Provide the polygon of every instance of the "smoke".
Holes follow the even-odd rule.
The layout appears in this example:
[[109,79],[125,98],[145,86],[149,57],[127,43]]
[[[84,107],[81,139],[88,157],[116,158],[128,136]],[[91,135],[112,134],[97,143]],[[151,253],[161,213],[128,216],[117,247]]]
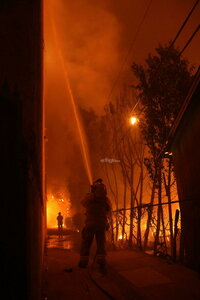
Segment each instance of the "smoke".
[[[134,39],[134,35],[149,1],[131,0],[94,0],[44,0],[44,46],[45,84],[45,104],[46,134],[48,141],[46,145],[46,162],[47,184],[67,184],[70,174],[77,171],[69,168],[68,162],[78,147],[79,141],[73,112],[66,89],[65,82],[52,28],[52,16],[53,16],[60,46],[67,68],[74,98],[77,103],[86,109],[92,108],[99,114],[103,113],[104,106],[108,100],[107,96],[110,92],[128,48]],[[126,64],[125,71],[130,70],[131,63],[134,61],[143,63],[145,57],[157,47],[159,42],[164,43],[173,38],[185,17],[191,7],[191,1],[169,1],[164,3],[159,0],[154,0],[139,35]],[[182,47],[190,35],[196,23],[199,11],[199,7],[195,12],[191,21],[180,42],[180,47]],[[194,58],[194,62],[199,61],[198,47],[197,46],[198,40],[197,37],[186,52],[189,56]],[[79,152],[76,152],[74,166],[83,165],[83,161]]]
[[[78,150],[80,143],[73,111],[70,101],[62,68],[59,56],[59,51],[61,51],[68,71],[70,83],[76,103],[86,109],[93,107],[100,115],[103,111],[103,106],[107,100],[106,98],[118,67],[120,36],[120,25],[115,17],[100,0],[99,2],[83,1],[71,1],[53,0],[44,2],[44,38],[45,42],[44,55],[45,75],[44,73],[45,95],[45,104],[46,134],[47,138],[46,149],[46,168],[47,190],[51,189],[52,186],[68,186],[70,177],[76,178],[76,183],[70,184],[77,187],[82,185],[80,177],[85,178],[84,173],[81,177],[80,172],[84,172],[83,161],[80,151]],[[58,41],[55,40],[55,32],[52,27],[55,26]],[[80,201],[74,193],[71,197],[76,198],[75,202]]]
[[[51,6],[48,10],[52,9],[58,34],[59,34],[60,44],[65,58],[72,87],[73,93],[79,104],[84,107],[95,107],[95,110],[102,114],[104,104],[112,82],[118,69],[120,41],[121,35],[120,25],[114,15],[103,5],[104,1],[83,1],[79,0],[73,1],[60,1],[51,1]],[[55,52],[51,55],[56,56]],[[50,13],[48,18],[47,19],[51,18]]]

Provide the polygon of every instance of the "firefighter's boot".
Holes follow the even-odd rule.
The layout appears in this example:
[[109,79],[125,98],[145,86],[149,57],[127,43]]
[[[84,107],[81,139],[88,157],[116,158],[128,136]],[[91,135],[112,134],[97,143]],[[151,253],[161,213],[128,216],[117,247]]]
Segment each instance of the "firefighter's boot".
[[97,255],[96,260],[96,262],[99,268],[99,271],[104,275],[108,274],[107,273],[106,262],[105,255]]
[[86,268],[88,264],[89,260],[89,257],[87,256],[80,256],[80,260],[78,266],[81,268]]
[[104,267],[105,269],[106,264],[106,260],[105,255],[101,255],[97,254],[96,261],[96,262],[99,266],[99,267],[103,269]]

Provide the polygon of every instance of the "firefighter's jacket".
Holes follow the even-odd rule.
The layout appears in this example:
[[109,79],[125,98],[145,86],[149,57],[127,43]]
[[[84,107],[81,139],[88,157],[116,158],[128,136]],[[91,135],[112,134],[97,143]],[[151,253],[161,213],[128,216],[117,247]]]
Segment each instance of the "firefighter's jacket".
[[108,215],[110,214],[111,210],[111,204],[107,196],[101,197],[97,197],[91,192],[92,193],[88,193],[85,198],[81,201],[82,205],[84,206],[86,210],[85,215],[86,215],[86,219],[85,221],[86,225],[105,225],[106,227],[107,223]]

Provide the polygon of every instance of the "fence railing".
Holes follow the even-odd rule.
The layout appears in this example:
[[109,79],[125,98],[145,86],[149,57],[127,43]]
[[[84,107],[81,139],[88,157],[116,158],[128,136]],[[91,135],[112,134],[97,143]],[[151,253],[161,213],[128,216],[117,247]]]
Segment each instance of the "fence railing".
[[[159,203],[148,203],[133,207],[134,208],[121,208],[117,210],[112,210],[112,241],[116,246],[121,245],[121,246],[126,245],[128,246],[130,240],[134,240],[136,245],[143,250],[147,249],[143,249],[144,237],[146,229],[144,225],[144,218],[147,213],[155,207],[178,203],[187,201],[191,200],[185,200],[181,201],[177,200],[175,201]],[[152,215],[149,226],[149,235],[152,235],[149,237],[148,248],[152,249],[155,255],[170,257],[176,260],[180,256],[181,250],[181,226],[179,220],[180,214],[179,209],[176,209],[173,224],[173,235],[170,231],[169,224],[169,219],[165,218],[165,225],[161,226],[159,234],[159,239],[155,248],[155,234],[157,227],[158,221],[155,215]],[[130,218],[134,218],[132,236],[129,235],[130,229]],[[126,211],[132,211],[128,217]],[[140,216],[138,219],[138,211],[140,211]],[[140,230],[140,234],[138,234],[138,230]]]

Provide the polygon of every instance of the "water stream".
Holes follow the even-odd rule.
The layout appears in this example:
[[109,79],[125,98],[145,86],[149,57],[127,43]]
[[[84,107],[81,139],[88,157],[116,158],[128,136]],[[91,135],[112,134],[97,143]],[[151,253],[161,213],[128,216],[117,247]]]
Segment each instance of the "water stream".
[[[60,42],[58,33],[56,29],[55,19],[52,8],[48,6],[48,12],[49,10],[50,17],[53,33],[55,44],[56,49],[58,54],[62,70],[65,83],[66,91],[68,97],[69,95],[70,102],[72,106],[73,111],[75,120],[77,126],[77,130],[80,142],[81,150],[84,164],[88,179],[90,184],[92,184],[92,175],[90,163],[89,159],[87,143],[86,140],[82,124],[81,123],[77,107],[72,91],[69,79],[66,62],[63,55],[61,44]],[[47,6],[47,1],[46,4]]]

